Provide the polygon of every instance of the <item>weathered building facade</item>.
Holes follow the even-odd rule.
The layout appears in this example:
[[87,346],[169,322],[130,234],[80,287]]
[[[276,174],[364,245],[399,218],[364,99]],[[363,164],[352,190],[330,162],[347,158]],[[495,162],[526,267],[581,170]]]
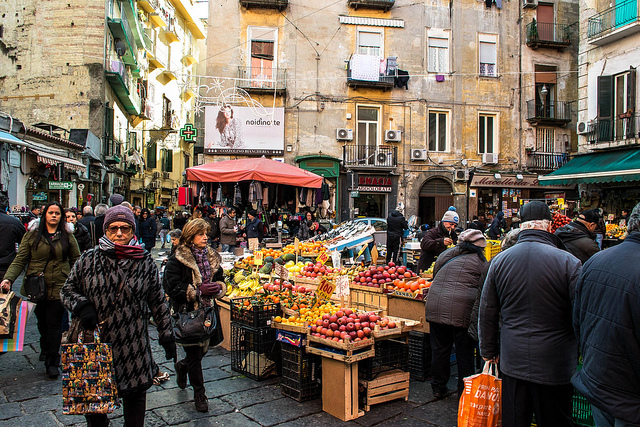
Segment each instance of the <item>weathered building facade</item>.
[[[562,74],[562,84],[556,83],[553,101],[571,102],[571,91],[577,80],[569,75],[571,48],[528,50],[526,43],[526,22],[522,17],[532,14],[517,2],[402,2],[390,0],[346,0],[312,7],[280,0],[210,2],[209,15],[226,17],[210,21],[207,50],[207,75],[223,84],[223,94],[234,86],[244,90],[264,107],[283,107],[285,124],[281,152],[274,154],[316,172],[339,171],[329,179],[337,194],[337,215],[340,220],[361,216],[384,217],[401,202],[405,207],[405,216],[418,215],[424,223],[437,221],[451,204],[457,208],[463,219],[475,214],[496,214],[496,207],[518,208],[512,193],[503,194],[499,175],[512,176],[515,183],[531,182],[531,188],[539,188],[535,179],[525,179],[529,174],[528,146],[536,147],[536,123],[527,120],[527,100],[535,100],[537,71]],[[472,187],[473,176],[491,175],[495,196],[491,195],[491,206],[479,198],[480,191]],[[571,2],[566,6],[556,6],[557,16],[570,21],[578,6]],[[246,106],[246,98],[221,97],[211,100],[212,104],[228,102]],[[564,142],[567,123],[564,116],[553,139]],[[204,155],[207,162],[230,157],[212,152]],[[530,195],[522,190],[520,197],[529,199]]]

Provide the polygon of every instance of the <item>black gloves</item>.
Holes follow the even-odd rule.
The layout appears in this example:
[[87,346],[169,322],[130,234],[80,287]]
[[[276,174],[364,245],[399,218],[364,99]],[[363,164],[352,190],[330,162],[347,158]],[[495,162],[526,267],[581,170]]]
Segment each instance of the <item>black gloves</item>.
[[80,319],[82,327],[86,330],[93,331],[98,323],[98,318],[97,313],[95,307],[91,304],[86,304],[79,310],[78,315]]
[[212,283],[203,283],[200,287],[200,292],[201,290],[202,295],[209,296],[214,296],[218,294],[222,289],[222,285],[220,283],[214,282]]
[[174,359],[174,363],[177,359],[177,348],[175,342],[176,341],[168,341],[170,342],[165,342],[161,344],[165,351],[166,360]]

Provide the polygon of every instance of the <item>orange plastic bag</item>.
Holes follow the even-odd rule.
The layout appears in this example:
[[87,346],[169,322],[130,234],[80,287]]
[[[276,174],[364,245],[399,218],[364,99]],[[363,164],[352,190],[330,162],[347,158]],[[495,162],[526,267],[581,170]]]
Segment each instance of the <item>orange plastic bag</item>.
[[[458,413],[458,427],[498,427],[502,425],[501,418],[501,410],[502,380],[497,377],[497,368],[496,363],[486,362],[482,373],[470,376],[464,379],[464,391],[460,399]],[[489,373],[493,368],[494,374]]]

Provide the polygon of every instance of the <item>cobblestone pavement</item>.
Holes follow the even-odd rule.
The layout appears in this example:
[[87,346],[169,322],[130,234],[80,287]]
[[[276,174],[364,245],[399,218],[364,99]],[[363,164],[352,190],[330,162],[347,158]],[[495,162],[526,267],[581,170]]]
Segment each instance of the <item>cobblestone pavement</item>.
[[[401,400],[375,405],[361,418],[345,423],[322,411],[321,399],[300,403],[281,394],[278,377],[258,382],[232,371],[230,352],[220,348],[211,349],[203,360],[203,369],[209,403],[209,413],[200,413],[195,410],[192,389],[181,390],[177,387],[172,361],[165,361],[164,352],[158,344],[156,330],[152,327],[150,331],[155,359],[163,371],[172,374],[169,380],[148,390],[146,426],[237,426],[241,427],[264,426],[338,426],[342,425],[365,426],[435,426],[450,427],[456,425],[457,411],[457,400],[455,395],[438,401],[433,398],[429,382],[411,381],[408,401]],[[24,352],[10,352],[0,355],[0,426],[39,427],[57,426],[86,425],[82,416],[70,416],[62,414],[61,380],[48,380],[45,373],[43,362],[39,362],[39,340],[35,316],[31,316],[27,325]],[[123,425],[122,409],[111,414],[113,427]],[[448,388],[455,388],[455,380],[453,376]],[[13,285],[15,292],[19,290],[19,281]],[[156,257],[159,251],[154,249]]]

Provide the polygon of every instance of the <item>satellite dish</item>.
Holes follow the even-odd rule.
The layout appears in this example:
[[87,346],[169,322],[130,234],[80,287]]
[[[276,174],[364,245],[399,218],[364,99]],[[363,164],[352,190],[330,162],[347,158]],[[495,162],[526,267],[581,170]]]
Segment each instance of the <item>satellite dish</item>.
[[119,56],[123,56],[126,52],[127,48],[126,49],[126,44],[120,39],[116,39],[115,42],[115,49],[117,53]]

